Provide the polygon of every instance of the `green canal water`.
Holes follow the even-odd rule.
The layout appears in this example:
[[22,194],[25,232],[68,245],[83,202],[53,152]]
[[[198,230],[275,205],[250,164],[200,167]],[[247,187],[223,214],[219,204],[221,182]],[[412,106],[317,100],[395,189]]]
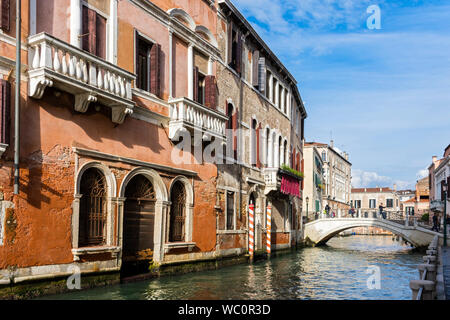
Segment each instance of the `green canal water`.
[[[306,248],[265,261],[259,261],[251,265],[240,265],[228,267],[217,270],[166,277],[139,282],[45,297],[45,299],[106,300],[162,300],[218,300],[241,299],[257,300],[276,299],[284,300],[288,299],[323,300],[327,299],[344,300],[411,300],[409,281],[418,278],[417,265],[421,263],[422,254],[413,251],[407,246],[389,236],[352,236],[332,238],[325,247]],[[373,273],[368,273],[368,267],[379,266],[380,276],[380,289],[369,289],[367,282]]]

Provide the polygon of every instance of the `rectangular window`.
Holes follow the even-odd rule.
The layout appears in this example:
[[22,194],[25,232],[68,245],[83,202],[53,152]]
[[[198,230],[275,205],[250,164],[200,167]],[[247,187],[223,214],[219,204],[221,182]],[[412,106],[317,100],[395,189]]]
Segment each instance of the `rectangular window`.
[[228,50],[229,58],[229,66],[233,69],[239,74],[241,74],[242,54],[242,44],[241,33],[235,29],[233,23],[230,23],[229,26],[228,44],[229,46]]
[[10,127],[11,123],[10,116],[11,106],[10,108],[11,100],[11,83],[5,80],[0,80],[0,143],[8,145],[10,144]]
[[152,44],[141,37],[137,35],[136,39],[137,43],[136,48],[137,46],[136,55],[136,76],[137,74],[136,83],[136,87],[146,91],[150,91],[150,78],[149,80],[150,72],[150,52]]
[[269,99],[270,99],[270,76],[271,74],[268,70],[266,73],[266,98]]
[[196,87],[197,89],[197,102],[203,105],[204,103],[205,105],[205,75],[199,72],[198,74]]
[[235,205],[234,192],[227,192],[226,209],[226,230],[234,230],[234,223]]
[[389,208],[393,208],[393,199],[387,199],[386,202],[386,207]]
[[361,207],[361,200],[355,200],[355,208],[360,209]]
[[10,0],[2,0],[1,2],[0,11],[1,9],[0,15],[1,23],[0,28],[4,31],[10,31],[10,23],[11,17]]
[[137,32],[136,33],[136,58],[135,56],[136,64],[136,87],[140,89],[151,93],[160,98],[160,58],[161,46],[146,39]]
[[83,5],[82,14],[82,29],[82,49],[86,51],[103,59],[106,59],[106,28],[107,20],[97,12]]
[[376,208],[376,199],[370,199],[369,202],[369,208],[373,209]]
[[4,242],[4,220],[5,222],[4,214],[3,205],[0,205],[0,246],[2,246]]

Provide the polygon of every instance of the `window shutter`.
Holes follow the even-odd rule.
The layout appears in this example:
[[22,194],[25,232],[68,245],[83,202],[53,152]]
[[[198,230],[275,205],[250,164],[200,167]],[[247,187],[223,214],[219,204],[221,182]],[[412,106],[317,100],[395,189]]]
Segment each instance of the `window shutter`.
[[10,0],[1,0],[1,28],[5,31],[10,31]]
[[442,180],[441,183],[441,201],[445,200],[444,199],[444,186],[443,186],[445,182],[445,180]]
[[450,199],[450,194],[449,190],[450,184],[450,176],[448,177],[447,178],[447,198]]
[[238,138],[237,133],[239,117],[239,113],[237,109],[236,108],[235,112],[232,117],[233,135],[233,143],[234,159],[238,160],[237,159],[237,150]]
[[92,54],[96,55],[97,53],[96,47],[97,43],[96,37],[97,19],[97,13],[93,10],[90,9],[85,6],[83,6],[82,18],[83,22],[83,29],[82,46],[83,50],[87,51]]
[[266,70],[265,59],[264,57],[260,57],[258,63],[258,87],[260,91],[264,93],[267,90],[266,85]]
[[208,108],[216,109],[217,97],[217,92],[215,76],[211,75],[205,77],[205,106],[210,107]]
[[233,41],[232,36],[232,22],[229,22],[227,28],[228,37],[227,37],[228,42],[227,44],[228,46],[227,51],[228,49],[227,56],[227,62],[229,65],[232,61],[232,45]]
[[98,14],[96,14],[96,22],[95,39],[94,37],[95,43],[96,55],[102,59],[106,59],[106,19]]
[[142,90],[142,71],[141,73],[142,67],[142,61],[140,55],[140,45],[139,36],[137,32],[135,32],[135,61],[136,65],[135,68],[135,72],[137,76],[135,82],[136,80],[135,87],[137,88],[141,88]]
[[151,49],[150,52],[150,92],[154,94],[159,97],[160,97],[161,91],[160,71],[161,45],[159,44],[154,44]]
[[1,110],[0,121],[0,143],[5,144],[10,144],[10,114],[11,92],[11,85],[8,81],[4,80],[0,80],[0,101],[1,105],[0,106]]
[[198,67],[194,67],[193,75],[194,87],[193,85],[194,91],[194,101],[198,101],[199,96],[198,98],[199,83],[199,79],[198,75],[199,69]]
[[252,85],[255,86],[259,86],[259,52],[260,51],[256,50],[253,52],[252,61]]
[[256,162],[257,168],[261,168],[262,167],[261,163],[260,148],[260,136],[262,127],[261,123],[260,123],[256,130]]
[[236,71],[240,76],[242,73],[242,41],[241,32],[238,32],[237,35],[237,49],[236,56]]

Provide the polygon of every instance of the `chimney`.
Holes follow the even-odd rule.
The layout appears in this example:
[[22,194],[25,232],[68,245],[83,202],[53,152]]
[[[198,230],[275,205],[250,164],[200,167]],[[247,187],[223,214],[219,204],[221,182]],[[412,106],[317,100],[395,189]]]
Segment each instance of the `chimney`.
[[398,185],[394,184],[394,192],[398,191],[397,190],[397,186]]
[[334,148],[334,140],[331,140],[330,143],[331,148]]
[[437,159],[437,156],[433,156],[432,158],[433,164],[436,163]]

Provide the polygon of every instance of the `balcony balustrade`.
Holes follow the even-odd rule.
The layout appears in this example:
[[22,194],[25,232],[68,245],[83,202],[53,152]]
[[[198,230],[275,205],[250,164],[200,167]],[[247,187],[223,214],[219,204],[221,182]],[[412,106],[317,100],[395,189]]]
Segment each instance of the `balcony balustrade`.
[[204,140],[208,140],[212,137],[226,141],[226,134],[225,130],[227,118],[224,114],[209,108],[203,106],[198,103],[186,98],[177,98],[169,101],[170,109],[169,138],[174,141],[178,141],[181,133],[188,131],[193,134],[194,130],[199,130],[202,134]]
[[47,87],[54,87],[74,95],[75,99],[74,110],[83,113],[87,111],[90,103],[98,102],[112,109],[112,121],[119,124],[123,122],[127,114],[132,114],[134,105],[132,100],[131,83],[136,79],[135,75],[112,64],[100,58],[45,33],[41,33],[28,38],[29,48],[29,96],[37,99],[41,99]]
[[430,210],[433,211],[443,212],[444,208],[444,204],[443,201],[439,200],[433,200],[431,201],[430,202]]

